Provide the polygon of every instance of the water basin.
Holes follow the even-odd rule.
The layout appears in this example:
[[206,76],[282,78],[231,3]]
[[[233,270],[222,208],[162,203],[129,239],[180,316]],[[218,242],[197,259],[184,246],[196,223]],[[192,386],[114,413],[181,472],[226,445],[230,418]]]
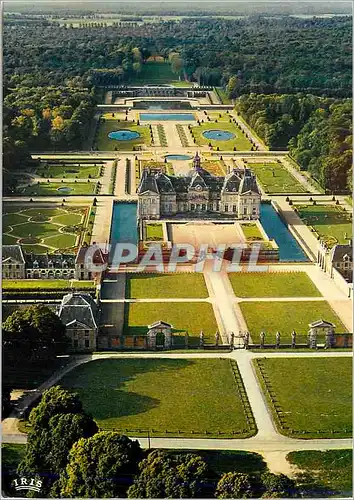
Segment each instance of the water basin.
[[143,121],[195,121],[195,118],[193,114],[189,113],[140,113],[140,120]]
[[114,140],[121,141],[125,141],[132,140],[136,139],[140,137],[140,135],[138,132],[129,130],[127,129],[123,129],[125,130],[119,130],[111,132],[108,135],[109,138]]
[[279,248],[279,257],[280,261],[297,262],[307,262],[309,259],[287,227],[271,204],[267,204],[261,203],[260,220],[263,227],[269,238],[275,240]]
[[181,154],[169,154],[171,155],[167,155],[164,157],[168,160],[172,160],[170,161],[176,160],[181,161],[190,160],[194,157],[193,156]]
[[119,263],[114,263],[113,257],[116,246],[119,243],[129,243],[137,246],[138,239],[137,224],[137,203],[118,202],[113,204],[113,211],[111,224],[110,239],[111,248],[110,261],[113,265]]
[[202,135],[207,139],[211,140],[215,140],[226,141],[231,139],[235,137],[235,136],[236,135],[231,132],[224,130],[212,129],[214,130],[209,130],[205,131]]
[[72,192],[73,190],[73,188],[66,186],[62,187],[61,187],[57,189],[57,191],[63,194],[68,194]]

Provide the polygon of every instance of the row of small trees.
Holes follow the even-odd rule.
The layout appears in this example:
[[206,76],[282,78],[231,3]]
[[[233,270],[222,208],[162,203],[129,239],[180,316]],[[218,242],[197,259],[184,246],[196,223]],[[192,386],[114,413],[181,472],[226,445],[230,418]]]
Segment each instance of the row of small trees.
[[[115,432],[100,431],[92,417],[85,412],[77,395],[55,385],[43,393],[41,401],[30,413],[29,422],[31,426],[28,436],[26,453],[16,472],[22,476],[35,478],[42,480],[41,497],[136,498],[236,498],[297,496],[295,482],[284,475],[275,475],[268,472],[257,476],[233,471],[220,476],[214,472],[203,458],[194,453],[183,453],[179,454],[157,450],[142,450],[139,443]],[[10,474],[5,469],[4,474],[6,491],[11,494]]]

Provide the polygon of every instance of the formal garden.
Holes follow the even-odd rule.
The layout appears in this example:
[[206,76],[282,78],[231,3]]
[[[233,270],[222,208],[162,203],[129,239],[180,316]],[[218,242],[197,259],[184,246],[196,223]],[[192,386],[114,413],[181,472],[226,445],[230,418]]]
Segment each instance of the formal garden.
[[260,298],[267,297],[274,297],[278,298],[285,297],[321,297],[321,294],[306,272],[253,272],[236,272],[228,275],[232,287],[236,296],[241,298],[254,297]]
[[42,253],[59,251],[73,253],[78,246],[84,242],[90,243],[92,225],[93,227],[96,207],[70,206],[67,205],[62,207],[53,205],[52,207],[42,206],[36,203],[33,208],[27,208],[24,206],[8,204],[4,204],[3,209],[3,244],[7,245],[16,244],[21,244],[26,252]]
[[[94,141],[94,149],[101,151],[114,151],[116,150],[133,151],[138,147],[145,145],[150,146],[152,137],[149,125],[141,125],[134,121],[130,121],[126,120],[126,116],[118,113],[106,113],[101,116],[96,132],[96,137]],[[109,134],[113,134],[118,131],[121,131],[121,135],[118,138],[119,140],[109,137]],[[132,133],[130,139],[129,136],[130,131]]]
[[348,238],[352,238],[352,216],[340,206],[332,204],[323,205],[315,204],[317,205],[310,204],[312,205],[295,205],[298,214],[306,225],[308,225],[323,240],[331,247],[336,244],[341,244],[348,243]]
[[102,429],[116,430],[129,434],[146,436],[149,430],[151,436],[176,437],[213,437],[240,438],[249,437],[257,432],[254,420],[236,363],[220,359],[207,360],[147,359],[122,359],[101,360],[85,363],[72,371],[62,379],[61,385],[78,393],[85,410],[92,415]]
[[37,182],[18,189],[21,195],[32,196],[61,196],[63,197],[77,195],[92,195],[99,194],[101,185],[99,181],[87,179],[87,182],[73,181],[63,180],[60,182],[50,181],[49,179],[46,181],[37,181]]
[[54,160],[56,161],[42,161],[38,167],[36,167],[33,173],[40,177],[45,178],[75,179],[97,179],[103,176],[104,171],[104,167],[101,161],[97,160],[97,162],[93,161],[86,161],[82,160],[78,161]]
[[[126,298],[198,298],[202,299],[208,297],[208,291],[202,273],[180,273],[168,274],[150,273],[146,274],[140,273],[128,273],[126,276]],[[146,225],[150,226],[151,224]]]
[[240,151],[248,151],[252,149],[252,144],[243,132],[233,123],[222,121],[218,122],[212,121],[208,121],[192,127],[190,129],[197,145],[202,146],[210,145],[214,149],[222,151],[226,150],[231,151],[235,150]]
[[199,346],[199,338],[201,331],[203,331],[205,343],[215,343],[215,334],[218,328],[211,303],[201,302],[139,302],[137,303],[125,303],[124,332],[125,335],[146,335],[148,331],[148,325],[160,320],[169,323],[173,326],[172,332],[175,337],[175,344],[185,346],[185,336],[188,332],[189,341],[189,345]]
[[244,164],[251,169],[257,177],[257,179],[266,193],[270,194],[281,193],[301,193],[306,192],[305,188],[291,174],[280,162],[264,162],[260,163],[248,161]]
[[296,438],[310,439],[321,438],[350,438],[352,431],[352,357],[330,358],[300,358],[274,359],[260,358],[253,361],[260,384],[264,392],[271,410],[277,427],[280,433]]
[[[274,344],[276,332],[280,332],[281,336],[281,342],[290,343],[292,330],[296,332],[296,343],[307,343],[307,336],[309,329],[309,324],[320,319],[334,323],[336,327],[336,333],[345,333],[348,331],[326,300],[312,301],[277,301],[273,300],[268,302],[246,301],[240,303],[239,305],[251,336],[254,343],[258,343],[260,338],[260,333],[265,331],[265,344]],[[318,343],[324,342],[325,337],[324,334],[318,336]]]

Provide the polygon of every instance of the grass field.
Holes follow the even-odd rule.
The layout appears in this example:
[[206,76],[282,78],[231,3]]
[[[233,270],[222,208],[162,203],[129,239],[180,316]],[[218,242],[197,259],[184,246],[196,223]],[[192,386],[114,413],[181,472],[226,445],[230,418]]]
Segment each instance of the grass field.
[[258,180],[266,193],[301,193],[306,191],[301,184],[291,175],[285,167],[278,163],[258,163],[248,162],[247,165],[256,175]]
[[[145,144],[149,146],[151,145],[150,129],[147,125],[138,125],[130,121],[118,121],[116,117],[112,118],[105,118],[105,121],[100,123],[98,132],[96,148],[97,150],[102,151],[127,150],[127,151],[134,150],[135,147]],[[128,129],[139,133],[140,135],[137,139],[124,141],[120,141],[108,138],[108,133],[122,129]]]
[[151,274],[142,274],[132,273],[126,275],[126,298],[204,298],[208,297],[208,291],[202,273],[197,273]]
[[[233,150],[236,146],[236,150],[243,151],[247,151],[251,150],[252,145],[249,140],[245,137],[235,124],[223,122],[217,123],[211,121],[203,124],[192,127],[192,133],[195,138],[198,145],[206,145],[211,144],[213,148],[219,147],[219,151],[226,150]],[[232,133],[236,136],[229,140],[224,141],[207,139],[201,134],[209,130],[224,130]]]
[[316,492],[322,491],[321,498],[327,498],[334,495],[352,497],[353,471],[353,454],[351,449],[345,449],[341,450],[333,450],[319,451],[315,450],[309,451],[298,451],[290,452],[286,457],[289,463],[301,470],[296,475],[301,484],[309,484],[308,489],[312,489]]
[[51,289],[56,290],[63,290],[72,288],[77,289],[94,289],[95,287],[94,282],[90,281],[70,280],[60,280],[62,279],[54,280],[37,280],[26,279],[22,280],[2,280],[2,288],[4,291],[19,290],[47,290]]
[[254,360],[257,375],[265,392],[279,431],[283,434],[305,439],[316,438],[351,438],[352,424],[352,358],[347,358],[298,358],[276,359],[263,358]]
[[87,178],[99,178],[100,176],[101,166],[96,166],[98,165],[84,163],[84,164],[63,163],[59,163],[54,165],[50,163],[47,167],[43,164],[35,170],[36,175],[47,178],[80,178],[78,179]]
[[[21,189],[21,195],[48,196],[60,196],[66,198],[67,196],[78,195],[92,195],[97,194],[97,184],[95,181],[87,182],[64,182],[66,183],[50,182],[43,182],[31,185]],[[64,189],[63,188],[70,190],[66,192],[59,191],[59,189]]]
[[[247,437],[252,434],[245,415],[244,406],[240,396],[240,391],[233,374],[230,361],[218,359],[208,360],[144,359],[121,359],[117,360],[107,359],[86,363],[75,369],[62,379],[62,385],[78,393],[85,410],[91,413],[102,429],[118,429],[124,432],[145,435],[149,429],[153,435],[173,436],[216,437],[220,435],[227,437]],[[233,436],[233,431],[239,432]]]
[[148,223],[150,224],[146,224],[146,240],[149,241],[162,241],[163,239],[163,228],[161,223]]
[[256,223],[248,223],[246,224],[241,224],[240,226],[245,237],[247,241],[259,241],[264,240],[264,238]]
[[322,295],[312,281],[305,272],[277,272],[257,273],[245,272],[246,273],[237,272],[228,274],[228,276],[236,296],[241,297],[319,297]]
[[204,160],[202,164],[204,169],[211,173],[212,175],[219,176],[225,176],[226,174],[225,168],[223,166],[221,161],[219,160]]
[[[294,329],[297,334],[296,338],[298,343],[302,343],[307,342],[307,333],[309,329],[309,323],[321,319],[333,322],[336,326],[336,333],[342,333],[348,331],[326,301],[306,302],[292,302],[270,301],[268,302],[242,302],[239,304],[243,315],[247,324],[248,330],[255,341],[259,341],[259,336],[262,331],[266,333],[266,343],[274,343],[275,339],[275,335],[278,330],[281,334],[281,341],[288,343],[291,338],[291,333]],[[319,343],[324,342],[324,335],[317,338]]]
[[[166,84],[176,82],[176,75],[172,72],[170,64],[165,62],[157,61],[148,61],[142,65],[142,70],[139,75],[135,75],[130,83],[145,84],[149,81],[149,84]],[[179,83],[183,83],[178,81],[177,81]]]
[[352,237],[352,220],[349,214],[339,207],[334,205],[302,205],[296,206],[299,215],[305,224],[314,228],[321,238],[325,240],[330,247],[338,243],[343,244],[349,242],[345,237],[349,238]]
[[202,329],[204,336],[205,342],[214,343],[217,325],[211,304],[207,303],[186,303],[181,302],[175,303],[152,302],[150,303],[125,303],[125,320],[124,333],[127,335],[145,335],[148,330],[147,326],[157,321],[161,320],[172,324],[174,334],[181,336],[181,342],[184,343],[184,336],[186,331],[188,332],[190,345],[194,345],[199,343],[199,335]]
[[[58,250],[69,252],[74,251],[80,241],[83,241],[87,233],[87,220],[89,207],[54,207],[50,208],[46,207],[36,206],[36,208],[25,208],[21,206],[4,205],[3,210],[3,244],[11,244],[22,243],[24,251],[34,251],[38,253],[52,252]],[[92,223],[94,219],[94,210],[91,208],[90,217]]]

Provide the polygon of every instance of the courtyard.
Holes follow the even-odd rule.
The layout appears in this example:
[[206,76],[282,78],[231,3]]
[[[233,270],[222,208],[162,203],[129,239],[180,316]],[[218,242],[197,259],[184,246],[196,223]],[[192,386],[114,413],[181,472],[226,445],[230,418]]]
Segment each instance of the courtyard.
[[104,359],[90,362],[80,366],[62,379],[62,385],[78,393],[85,410],[93,416],[100,428],[124,432],[130,434],[146,436],[148,431],[154,436],[187,437],[249,437],[256,432],[253,418],[236,365],[227,360],[217,359],[208,360],[152,359]]
[[52,207],[36,205],[32,208],[27,208],[10,204],[5,204],[3,208],[3,244],[8,245],[20,243],[22,245],[25,252],[43,253],[60,251],[65,252],[74,252],[77,247],[84,241],[89,242],[90,238],[89,234],[89,229],[93,224],[95,213],[95,207],[69,206],[61,207],[53,205]]
[[293,437],[306,439],[321,438],[347,438],[351,436],[352,428],[352,358],[320,358],[256,359],[254,363],[259,381],[265,393],[277,427],[280,433]]
[[175,244],[188,244],[197,249],[203,244],[209,244],[210,247],[216,247],[222,244],[228,245],[243,243],[245,239],[238,223],[230,222],[230,224],[224,223],[219,223],[195,221],[196,222],[178,223],[172,223],[167,225],[168,229],[169,239]]

